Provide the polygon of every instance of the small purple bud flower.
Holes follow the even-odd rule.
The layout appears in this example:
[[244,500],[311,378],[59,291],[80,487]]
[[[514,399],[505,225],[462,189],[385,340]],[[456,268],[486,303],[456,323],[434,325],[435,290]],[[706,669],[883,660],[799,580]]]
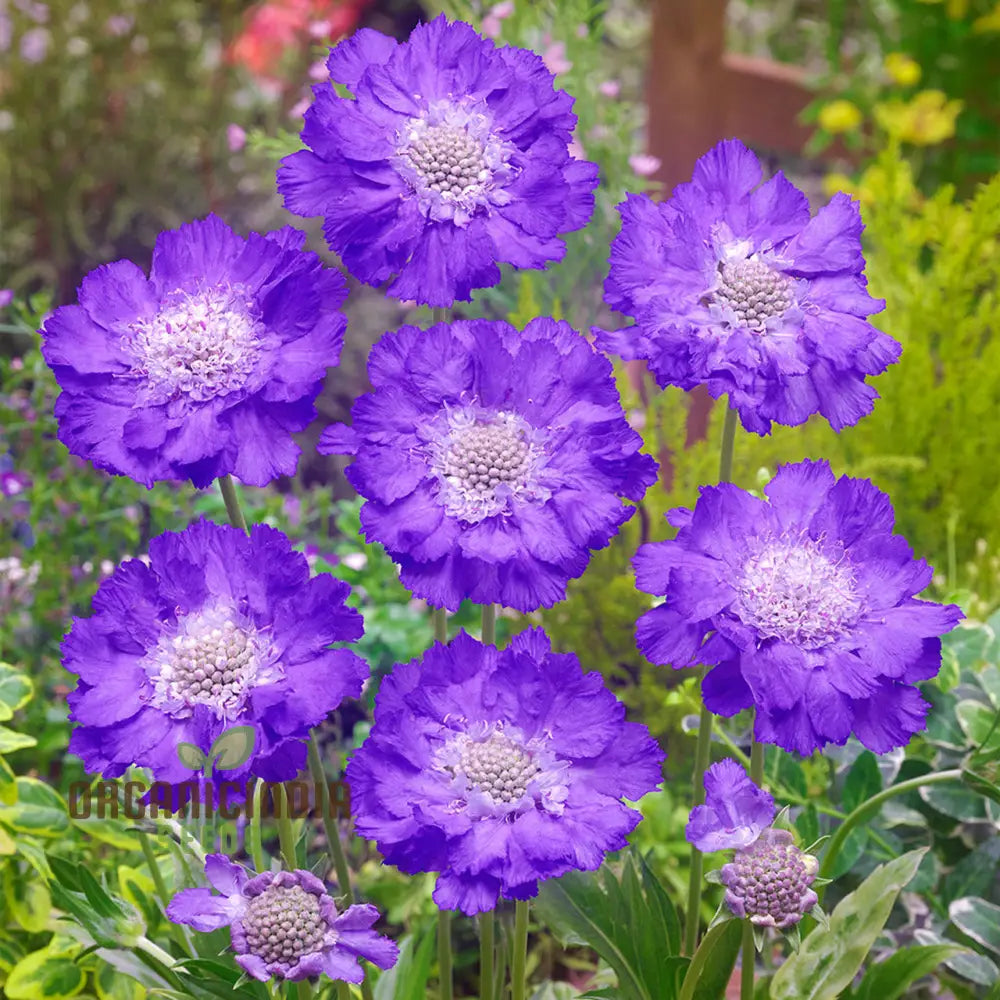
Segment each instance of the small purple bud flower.
[[369,929],[379,916],[375,906],[353,905],[340,914],[321,880],[305,870],[265,872],[248,879],[246,871],[220,854],[208,855],[204,869],[211,884],[222,895],[214,895],[209,888],[186,889],[176,894],[167,907],[167,916],[175,923],[189,924],[202,933],[229,925],[236,961],[250,977],[264,982],[273,977],[295,981],[324,975],[350,983],[362,983],[363,971],[358,958],[364,958],[383,969],[391,968],[399,957],[397,944]]
[[721,879],[726,888],[725,903],[737,917],[748,918],[756,926],[770,926],[783,929],[797,923],[819,901],[816,894],[810,887],[817,876],[819,865],[817,859],[796,847],[791,833],[785,830],[771,828],[766,830],[750,845],[737,850],[733,861],[721,868]]
[[772,822],[776,813],[772,796],[752,782],[739,764],[728,758],[709,767],[705,777],[706,803],[692,809],[686,829],[686,839],[700,851],[707,852],[746,847],[753,843]]

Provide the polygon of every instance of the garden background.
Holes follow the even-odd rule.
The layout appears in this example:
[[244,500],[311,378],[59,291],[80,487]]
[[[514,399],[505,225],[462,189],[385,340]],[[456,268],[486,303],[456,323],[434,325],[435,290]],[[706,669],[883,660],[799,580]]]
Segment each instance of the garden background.
[[[79,883],[51,855],[92,872],[104,893],[138,908],[148,937],[164,936],[150,869],[128,821],[70,820],[64,798],[71,783],[85,778],[81,761],[68,753],[67,676],[59,645],[73,615],[87,615],[96,586],[124,559],[143,555],[152,536],[182,527],[199,514],[225,522],[224,501],[213,489],[143,488],[71,456],[56,438],[55,385],[34,332],[94,266],[127,257],[147,270],[156,233],[214,210],[239,231],[266,231],[291,221],[274,189],[275,160],[296,149],[310,84],[324,79],[327,45],[364,25],[404,39],[415,24],[443,10],[502,42],[533,48],[576,100],[578,153],[601,166],[594,221],[569,237],[566,259],[544,271],[507,271],[501,284],[456,307],[456,316],[506,318],[519,328],[537,314],[565,318],[578,330],[616,325],[600,293],[625,191],[666,196],[717,139],[736,135],[756,149],[770,172],[783,168],[818,206],[839,189],[861,201],[869,287],[887,306],[873,321],[903,345],[903,361],[873,381],[881,397],[871,416],[837,434],[817,418],[798,428],[776,426],[770,436],[740,435],[732,481],[758,491],[781,462],[825,456],[836,473],[869,478],[892,498],[898,531],[937,569],[929,598],[961,604],[968,620],[945,639],[943,671],[922,689],[935,705],[927,730],[906,748],[877,758],[854,742],[806,760],[768,746],[764,773],[778,800],[795,805],[795,826],[807,844],[877,791],[916,776],[958,766],[990,739],[1000,700],[1000,243],[1000,6],[992,0],[708,0],[624,0],[478,5],[354,0],[202,0],[0,0],[0,803],[0,982],[35,954],[61,964],[58,985],[10,990],[12,998],[90,995],[121,1000],[147,995],[146,971],[93,954],[65,926]],[[639,363],[616,367],[626,413],[660,464],[660,480],[610,547],[596,553],[564,603],[528,616],[502,614],[497,631],[502,640],[530,623],[543,625],[558,649],[576,651],[668,750],[663,790],[645,797],[633,844],[668,891],[681,900],[687,890],[686,822],[699,698],[694,673],[653,667],[635,649],[634,624],[650,599],[635,589],[630,559],[639,544],[669,537],[666,510],[695,503],[698,485],[715,481],[724,407],[701,392],[655,391]],[[872,953],[874,960],[911,945],[962,945],[892,997],[1000,997],[1000,803],[971,780],[899,795],[852,833],[840,857],[834,902],[883,861],[913,846],[931,845]],[[429,310],[392,300],[348,277],[348,329],[342,361],[329,374],[296,476],[239,492],[249,519],[275,525],[300,542],[314,570],[349,582],[366,628],[356,648],[378,677],[422,652],[433,639],[427,607],[403,590],[389,556],[359,536],[359,510],[338,458],[318,456],[313,446],[324,426],[345,418],[365,387],[368,349],[387,329],[429,321]],[[405,951],[399,967],[376,982],[377,1000],[426,996],[434,977],[432,878],[407,878],[379,864],[373,846],[352,838],[349,857],[359,893],[379,906]],[[538,904],[528,968],[538,1000],[564,1000],[609,986],[622,971],[596,941],[627,932],[581,924],[553,891]],[[322,735],[332,776],[369,730],[374,684],[330,720]],[[456,925],[458,996],[474,995],[475,933]],[[208,961],[200,971],[210,995],[232,995],[223,970]],[[738,716],[724,727],[732,747],[748,745],[747,720]],[[313,219],[308,244],[335,264]],[[470,605],[454,620],[474,630],[479,614]],[[596,925],[611,911],[605,898],[586,919]],[[853,997],[890,996],[859,984]]]

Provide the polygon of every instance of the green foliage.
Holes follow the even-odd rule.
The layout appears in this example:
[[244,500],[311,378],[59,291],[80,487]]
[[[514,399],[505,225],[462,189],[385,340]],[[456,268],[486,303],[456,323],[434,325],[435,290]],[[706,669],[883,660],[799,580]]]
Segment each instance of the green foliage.
[[[61,0],[43,26],[35,23],[27,12],[33,5],[12,6],[8,14],[13,38],[4,58],[4,130],[0,151],[0,188],[5,192],[4,224],[0,233],[0,260],[4,260],[4,286],[24,290],[43,284],[66,301],[84,272],[115,257],[147,253],[157,232],[203,214],[216,204],[221,190],[235,187],[225,135],[240,77],[218,51],[235,29],[239,5],[223,0],[166,0],[141,4],[104,0],[71,3]],[[34,62],[19,54],[26,38],[34,39]],[[115,30],[115,17],[126,30]]]
[[859,888],[840,902],[830,917],[829,927],[817,926],[802,942],[799,948],[780,967],[770,985],[770,1000],[836,1000],[852,981],[884,926],[899,893],[914,877],[923,855],[923,851],[915,851],[877,868]]
[[680,957],[680,927],[676,913],[667,894],[639,853],[628,852],[619,866],[605,864],[597,873],[572,872],[542,884],[535,909],[540,918],[563,943],[587,944],[614,969],[618,978],[617,991],[602,991],[601,996],[623,1000],[669,1000],[677,996],[688,960]]
[[850,993],[851,1000],[896,1000],[903,995],[906,987],[920,978],[932,972],[943,962],[961,953],[963,949],[956,945],[928,945],[905,948],[889,956],[886,960],[871,967],[858,988]]

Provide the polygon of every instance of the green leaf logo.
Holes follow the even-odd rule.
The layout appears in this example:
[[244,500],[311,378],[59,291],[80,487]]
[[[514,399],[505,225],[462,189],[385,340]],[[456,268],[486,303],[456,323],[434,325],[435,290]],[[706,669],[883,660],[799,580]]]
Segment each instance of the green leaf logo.
[[177,755],[181,763],[186,767],[192,770],[200,771],[205,765],[208,759],[199,747],[193,744],[185,742],[180,742],[177,748]]
[[213,759],[215,770],[231,770],[239,767],[247,761],[254,750],[256,739],[256,728],[248,724],[234,727],[225,731],[215,740],[209,752],[209,757]]

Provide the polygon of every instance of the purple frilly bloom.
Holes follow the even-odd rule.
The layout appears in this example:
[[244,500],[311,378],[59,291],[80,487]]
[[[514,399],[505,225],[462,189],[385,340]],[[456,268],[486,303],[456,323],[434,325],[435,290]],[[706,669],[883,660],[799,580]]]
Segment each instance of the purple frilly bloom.
[[727,394],[747,430],[767,435],[773,422],[796,426],[818,411],[838,431],[871,412],[877,394],[864,379],[880,373],[900,355],[900,345],[868,323],[867,317],[885,306],[867,293],[860,236],[863,228],[858,204],[840,192],[811,219],[807,197],[779,173],[763,184],[757,156],[735,139],[721,142],[697,162],[691,182],[677,186],[670,200],[658,204],[645,195],[631,195],[618,207],[624,224],[611,249],[611,270],[605,285],[605,300],[613,308],[634,317],[637,325],[613,332],[596,330],[599,346],[628,359],[646,359],[659,385],[689,389],[704,383],[714,398]]
[[773,822],[775,814],[773,797],[754,783],[743,768],[734,760],[728,758],[714,764],[706,771],[704,780],[706,803],[692,809],[685,833],[687,840],[702,852],[711,852],[748,846],[760,836],[761,832]]
[[407,873],[440,871],[433,897],[439,907],[471,914],[494,909],[500,897],[524,900],[537,894],[537,883],[572,870],[596,870],[607,852],[620,849],[642,816],[621,798],[637,799],[658,787],[664,754],[643,725],[625,721],[625,707],[607,690],[597,672],[584,674],[575,655],[552,653],[549,638],[539,628],[519,633],[503,651],[481,644],[462,632],[448,645],[434,644],[421,660],[398,666],[383,682],[376,700],[374,727],[346,768],[357,832],[376,841],[386,861]]
[[666,515],[678,532],[674,540],[642,545],[633,560],[638,588],[667,599],[640,617],[637,628],[638,647],[651,662],[676,667],[713,666],[702,683],[703,702],[714,713],[727,717],[754,705],[756,739],[807,755],[829,743],[843,745],[852,733],[878,755],[903,745],[924,725],[927,706],[915,685],[936,675],[941,666],[941,636],[963,617],[958,607],[914,599],[931,581],[932,569],[914,556],[905,539],[892,533],[894,516],[889,498],[867,480],[835,477],[826,461],[806,461],[780,467],[761,500],[730,484],[703,488],[694,510],[676,509]]
[[247,484],[261,485],[295,470],[300,450],[291,437],[315,417],[314,403],[328,368],[338,362],[346,321],[339,308],[346,296],[346,284],[338,271],[323,267],[317,255],[301,251],[305,235],[289,228],[265,235],[239,236],[214,215],[157,236],[149,279],[133,262],[122,260],[98,268],[83,279],[76,304],[58,308],[43,325],[43,353],[63,389],[55,405],[60,438],[74,454],[149,486],[160,480],[189,480],[204,488],[216,477],[231,473]]
[[89,772],[117,778],[132,764],[151,768],[155,781],[174,784],[192,779],[192,772],[178,757],[178,743],[191,743],[207,754],[216,738],[233,726],[253,726],[257,735],[252,755],[241,767],[225,770],[226,782],[243,782],[252,775],[267,781],[291,780],[305,766],[308,732],[345,698],[359,696],[368,667],[349,649],[329,649],[331,643],[357,640],[363,631],[360,613],[344,605],[350,587],[327,574],[310,579],[306,557],[294,551],[285,534],[260,524],[249,534],[201,519],[178,533],[164,533],[149,542],[150,565],[137,560],[124,561],[100,587],[93,601],[93,616],[75,621],[62,646],[64,667],[81,678],[77,689],[68,696],[74,728],[68,749],[82,758]]
[[325,975],[334,980],[360,984],[365,976],[359,958],[363,958],[386,970],[394,965],[400,952],[394,942],[371,929],[380,914],[372,904],[352,905],[340,914],[321,880],[306,870],[264,872],[249,878],[245,870],[219,853],[206,857],[205,872],[210,884],[222,895],[216,895],[208,888],[188,888],[177,893],[166,908],[167,917],[175,923],[189,925],[201,933],[229,926],[237,964],[252,978],[263,982],[273,977],[294,981]]
[[514,46],[497,47],[463,22],[448,22],[443,14],[430,23],[418,25],[404,44],[371,29],[363,29],[331,50],[327,63],[330,79],[350,89],[354,99],[340,97],[331,81],[313,86],[314,102],[306,113],[302,139],[309,148],[286,157],[278,171],[278,188],[289,210],[304,217],[323,216],[325,239],[355,277],[373,286],[392,278],[389,295],[438,307],[469,299],[472,290],[500,282],[499,262],[522,268],[541,268],[564,257],[565,245],[558,235],[582,228],[592,216],[597,165],[572,158],[568,148],[576,121],[570,95],[554,89],[554,77],[537,54]]
[[593,549],[604,547],[636,509],[621,500],[639,501],[655,479],[656,462],[639,452],[641,437],[626,423],[609,362],[563,321],[532,319],[522,334],[506,323],[481,320],[435,325],[425,332],[411,325],[384,336],[369,354],[369,376],[375,391],[355,401],[352,427],[332,426],[319,438],[319,452],[355,454],[347,478],[367,501],[360,514],[367,540],[380,542],[401,566],[401,580],[414,594],[454,611],[463,599],[504,605],[527,613],[565,598],[567,581],[583,574]]

